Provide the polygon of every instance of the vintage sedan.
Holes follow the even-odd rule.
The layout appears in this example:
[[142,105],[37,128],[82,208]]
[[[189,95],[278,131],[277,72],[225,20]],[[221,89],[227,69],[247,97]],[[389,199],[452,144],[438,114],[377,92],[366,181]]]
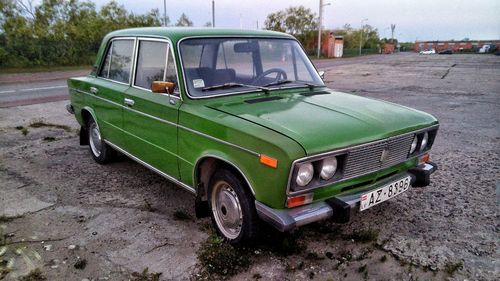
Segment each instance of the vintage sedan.
[[232,243],[250,241],[258,235],[259,226],[263,220],[283,232],[320,220],[329,219],[339,223],[347,222],[355,211],[363,211],[407,191],[412,187],[429,185],[429,176],[437,169],[429,160],[429,151],[436,137],[438,122],[433,116],[404,106],[329,89],[297,40],[292,36],[278,32],[221,29],[157,28],[120,29],[104,37],[93,71],[87,76],[68,79],[71,102],[67,107],[81,125],[80,145],[89,145],[90,153],[98,164],[109,163],[118,152],[127,156],[195,195],[194,206],[198,217],[210,215],[219,234]]

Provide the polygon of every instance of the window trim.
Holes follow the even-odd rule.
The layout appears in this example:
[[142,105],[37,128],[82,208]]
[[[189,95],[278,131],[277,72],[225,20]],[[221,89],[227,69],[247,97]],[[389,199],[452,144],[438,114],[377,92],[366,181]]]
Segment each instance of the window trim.
[[[137,38],[128,36],[129,37],[116,37],[112,38],[108,41],[108,45],[101,59],[100,65],[95,77],[99,79],[116,83],[130,86],[131,78],[133,71],[135,67],[133,61],[136,55],[136,44]],[[123,82],[99,76],[99,74],[104,66],[105,60],[105,58],[113,44],[112,43],[117,40],[128,40],[132,41],[133,45],[132,62],[131,64],[129,76],[128,83]],[[109,70],[108,72],[108,78],[109,76]],[[110,64],[111,66],[111,62],[110,60]]]
[[[164,73],[164,76],[163,80],[165,80],[167,71],[168,63],[168,57],[169,51],[171,51],[174,64],[175,72],[176,77],[177,75],[177,83],[179,83],[179,79],[177,71],[178,70],[177,65],[172,46],[172,42],[168,39],[164,38],[140,37],[136,37],[135,48],[134,46],[135,53],[132,74],[132,79],[130,82],[131,87],[152,93],[151,89],[144,88],[140,86],[135,85],[136,74],[137,70],[138,54],[140,45],[140,41],[163,42],[167,44]],[[181,88],[179,84],[179,95],[171,94],[159,94],[157,95],[167,96],[175,98],[181,99]]]
[[[183,64],[182,57],[180,49],[180,45],[183,41],[191,39],[214,38],[251,38],[274,39],[286,39],[296,41],[305,54],[306,52],[302,45],[296,38],[292,37],[271,35],[264,35],[260,36],[250,35],[239,35],[222,35],[218,36],[210,35],[190,36],[184,37],[177,41],[177,54],[179,58],[182,76],[183,84],[183,89],[188,99],[195,100],[215,98],[219,97],[235,95],[257,92],[257,90],[251,90],[237,91],[229,93],[225,93],[207,96],[194,96],[190,95],[187,85],[186,80],[185,70]],[[321,79],[318,73],[318,69],[316,67],[312,62],[309,57],[306,56],[306,59],[310,62],[312,66],[316,71],[316,75]],[[281,90],[288,89],[292,89],[305,88],[309,86],[300,87],[294,86],[288,87],[280,87]]]

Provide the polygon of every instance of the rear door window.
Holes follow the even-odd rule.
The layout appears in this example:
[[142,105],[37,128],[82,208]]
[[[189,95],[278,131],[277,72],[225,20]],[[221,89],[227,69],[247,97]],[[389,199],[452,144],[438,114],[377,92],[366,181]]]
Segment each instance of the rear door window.
[[98,76],[115,81],[128,84],[129,82],[132,64],[133,53],[134,47],[134,40],[128,39],[116,39],[118,40],[113,40],[109,48],[104,61],[103,66],[100,71]]

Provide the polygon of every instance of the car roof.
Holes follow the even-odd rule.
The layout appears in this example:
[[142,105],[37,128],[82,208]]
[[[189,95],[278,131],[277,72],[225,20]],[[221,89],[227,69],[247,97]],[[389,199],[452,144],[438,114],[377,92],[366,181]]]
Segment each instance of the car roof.
[[173,41],[174,45],[178,41],[184,38],[191,37],[207,36],[222,37],[226,36],[261,37],[288,38],[295,38],[288,34],[273,31],[261,30],[230,29],[216,28],[173,27],[144,27],[142,28],[136,28],[124,29],[111,32],[105,37],[108,39],[115,37],[131,36],[164,37],[168,38]]

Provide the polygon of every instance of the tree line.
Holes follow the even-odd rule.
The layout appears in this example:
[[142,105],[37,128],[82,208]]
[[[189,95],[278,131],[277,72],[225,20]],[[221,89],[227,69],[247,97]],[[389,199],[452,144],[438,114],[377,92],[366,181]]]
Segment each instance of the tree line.
[[[290,7],[284,10],[269,14],[264,23],[265,29],[289,33],[293,35],[300,41],[307,51],[314,53],[317,46],[317,41],[318,23],[316,14],[309,9],[302,6]],[[373,49],[384,46],[385,41],[380,39],[377,29],[365,24],[361,29],[354,28],[347,24],[341,28],[333,30],[324,30],[325,34],[331,32],[336,36],[343,36],[344,40],[344,49],[350,49],[359,48],[361,41],[362,49]]]
[[[135,14],[126,10],[124,6],[113,0],[104,5],[98,10],[92,1],[66,0],[44,0],[36,6],[33,0],[0,0],[0,67],[20,67],[62,65],[89,65],[93,63],[97,52],[104,36],[111,31],[124,28],[162,25],[163,19],[158,9],[154,9],[145,14]],[[192,26],[193,22],[183,13],[174,25],[181,26]],[[171,23],[168,16],[167,24]]]
[[[103,37],[108,33],[114,30],[133,27],[158,26],[163,25],[163,18],[158,9],[154,9],[144,14],[137,14],[130,12],[123,6],[112,0],[99,9],[89,0],[44,0],[40,2],[33,0],[0,0],[0,67],[62,66],[69,65],[89,65],[93,63]],[[318,24],[316,14],[302,6],[285,9],[268,15],[265,22],[265,29],[291,33],[312,53],[316,46]],[[362,36],[362,48],[376,48],[385,42],[379,38],[377,30],[367,24],[361,29],[356,29],[346,24],[344,28],[333,30],[334,35],[340,35],[344,37],[344,48],[358,48]],[[193,22],[183,13],[176,22],[174,26],[193,26]],[[167,16],[165,25],[170,25],[170,20]],[[212,26],[209,21],[203,26]]]

